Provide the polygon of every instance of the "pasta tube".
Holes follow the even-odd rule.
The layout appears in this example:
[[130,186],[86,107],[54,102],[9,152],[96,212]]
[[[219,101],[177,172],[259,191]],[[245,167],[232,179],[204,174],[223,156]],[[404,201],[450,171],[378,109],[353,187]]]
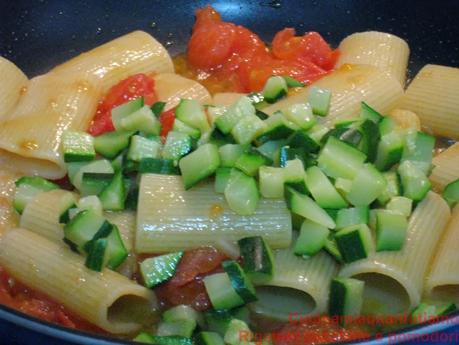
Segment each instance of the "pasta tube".
[[76,75],[85,74],[92,81],[101,81],[100,86],[103,93],[120,81],[132,75],[139,73],[151,74],[154,73],[173,73],[174,69],[172,61],[166,49],[157,40],[147,33],[142,31],[134,31],[97,47],[70,60],[52,69],[50,73],[62,75],[66,78]]
[[451,219],[445,231],[445,235],[438,248],[436,257],[434,258],[431,271],[428,277],[425,289],[426,295],[431,298],[452,301],[459,304],[459,257],[457,254],[457,245],[459,242],[459,204],[453,210]]
[[162,74],[159,74],[154,77],[155,81],[155,90],[157,95],[160,100],[166,102],[165,111],[174,107],[180,102],[180,99],[195,99],[199,101],[203,104],[207,104],[211,102],[211,97],[206,88],[199,83],[193,80],[185,78],[179,75],[171,73],[166,73]]
[[366,259],[357,261],[343,267],[338,275],[346,277],[354,277],[365,281],[364,300],[362,313],[367,314],[387,314],[392,315],[406,312],[418,305],[420,301],[425,276],[427,272],[428,265],[435,253],[435,248],[440,237],[450,216],[450,211],[448,206],[441,196],[430,191],[428,196],[418,205],[410,218],[406,241],[402,250],[397,252],[379,252],[373,253]]
[[409,55],[409,46],[404,40],[392,34],[374,31],[355,33],[346,37],[339,45],[340,55],[337,65],[338,68],[344,64],[356,64],[371,65],[379,68],[389,73],[398,80],[401,85],[405,85],[407,67]]
[[433,158],[433,162],[434,168],[430,177],[433,187],[439,191],[442,191],[446,185],[450,183],[459,178],[459,143],[456,143],[451,146]]
[[30,230],[50,240],[57,242],[62,242],[64,235],[63,225],[60,221],[61,215],[71,207],[76,204],[76,198],[74,194],[68,191],[58,189],[47,192],[41,193],[28,203],[23,212],[20,222],[20,227]]
[[4,234],[0,243],[0,264],[14,277],[28,286],[32,286],[39,291],[46,294],[83,318],[111,333],[122,334],[132,333],[138,330],[146,323],[154,321],[156,305],[155,297],[152,291],[137,284],[116,272],[106,269],[101,272],[91,271],[84,266],[83,258],[72,251],[63,244],[58,244],[25,229],[13,229]]
[[0,74],[2,81],[0,84],[0,118],[1,118],[10,112],[14,108],[20,97],[20,96],[25,90],[28,83],[28,79],[24,73],[10,61],[0,56]]
[[459,139],[459,97],[457,92],[459,85],[459,68],[450,67],[435,65],[427,65],[422,68],[408,87],[400,105],[401,108],[410,110],[416,113],[421,119],[422,125],[430,129],[437,135]]
[[272,314],[272,316],[282,321],[289,321],[289,318],[294,318],[296,313],[302,316],[309,315],[318,315],[326,312],[328,303],[329,287],[331,279],[336,275],[338,268],[334,260],[325,252],[321,252],[311,258],[306,259],[296,256],[291,248],[274,251],[275,271],[272,280],[257,286],[257,293],[258,301],[254,304],[256,312],[267,315]]
[[4,231],[12,227],[17,227],[19,220],[17,214],[12,207],[12,203],[16,187],[15,186],[15,182],[19,176],[17,173],[15,173],[3,170],[0,170],[0,238]]
[[[361,107],[361,102],[364,101],[381,113],[386,114],[397,106],[403,94],[403,89],[395,78],[373,66],[363,65],[348,65],[346,64],[311,85],[330,90],[332,94],[329,113],[326,117],[318,117],[318,121],[327,124],[333,123],[338,119],[351,118],[359,115]],[[282,110],[293,104],[300,103],[304,103],[308,98],[310,87],[309,87],[272,105],[263,109],[264,112],[271,114],[278,110]]]
[[143,174],[140,185],[139,194],[135,248],[136,253],[159,253],[211,245],[217,240],[223,239],[234,242],[244,237],[262,235],[273,248],[284,248],[289,246],[292,232],[290,215],[284,200],[273,200],[261,199],[255,214],[248,216],[238,215],[229,209],[223,195],[215,193],[213,184],[201,184],[188,191],[184,190],[183,183],[180,176],[148,174]]

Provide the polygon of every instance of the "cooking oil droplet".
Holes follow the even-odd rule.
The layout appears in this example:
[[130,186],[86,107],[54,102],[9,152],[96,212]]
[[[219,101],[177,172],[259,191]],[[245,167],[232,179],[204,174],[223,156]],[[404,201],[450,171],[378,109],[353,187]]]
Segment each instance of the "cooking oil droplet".
[[269,6],[275,9],[277,9],[281,8],[282,4],[280,0],[273,0],[269,2],[268,5]]
[[167,42],[166,40],[165,46],[168,47],[172,46],[174,43],[173,41],[168,40]]
[[153,22],[150,23],[150,27],[153,28],[155,28],[157,25],[157,23],[153,21]]
[[98,35],[102,33],[102,28],[100,27],[98,27],[96,33]]

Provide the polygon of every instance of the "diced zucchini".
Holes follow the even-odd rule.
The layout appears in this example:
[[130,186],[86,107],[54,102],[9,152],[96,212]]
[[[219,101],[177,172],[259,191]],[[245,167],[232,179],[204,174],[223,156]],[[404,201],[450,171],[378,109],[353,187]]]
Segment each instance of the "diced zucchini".
[[336,243],[336,241],[334,238],[334,236],[330,235],[327,239],[324,246],[324,250],[337,262],[341,264],[341,263],[345,262],[344,261]]
[[369,220],[369,206],[359,206],[361,207],[348,208],[339,210],[337,214],[336,221],[336,229],[340,229],[345,228],[351,226],[362,224],[368,224]]
[[421,170],[411,161],[407,160],[402,162],[398,167],[398,171],[403,189],[403,196],[411,199],[414,201],[419,201],[423,199],[427,194],[431,188],[431,184],[429,180],[422,170]]
[[251,338],[252,334],[248,326],[244,321],[236,319],[230,320],[230,322],[224,336],[224,342],[229,345],[241,345],[249,343],[249,339]]
[[283,168],[270,167],[266,166],[262,166],[259,170],[259,186],[261,195],[266,198],[283,198],[284,194],[284,172]]
[[321,138],[321,142],[324,143],[328,140],[328,138],[332,136],[349,145],[360,150],[359,146],[363,140],[363,135],[362,131],[358,128],[352,127],[349,128],[345,127],[340,128],[335,128],[330,130]]
[[215,120],[215,125],[222,133],[226,134],[230,133],[234,126],[242,119],[248,116],[255,116],[255,108],[251,101],[248,97],[241,97],[237,102],[228,108],[226,112]]
[[107,238],[100,238],[90,242],[91,245],[87,247],[87,256],[85,262],[85,266],[94,271],[101,272],[105,264],[105,259],[106,255],[105,255],[108,244]]
[[210,275],[206,276],[203,280],[206,290],[211,302],[213,307],[218,310],[232,309],[232,308],[243,305],[244,301],[239,295],[234,288],[228,274],[225,272],[221,273],[217,273]]
[[103,160],[96,160],[91,162],[85,163],[81,163],[77,162],[75,163],[69,163],[68,168],[69,174],[69,178],[71,182],[77,189],[81,188],[83,176],[84,173],[106,173],[113,174],[114,170],[109,160],[101,159]]
[[365,153],[367,157],[369,162],[373,163],[376,159],[378,149],[378,145],[380,140],[380,134],[379,130],[378,125],[371,120],[365,120],[360,124],[359,129],[362,134],[362,139],[358,146],[359,150]]
[[191,151],[191,139],[189,135],[181,132],[170,131],[167,136],[162,152],[163,159],[177,160]]
[[378,112],[374,109],[370,107],[367,103],[363,102],[361,102],[361,107],[360,116],[362,119],[366,119],[371,120],[374,124],[379,124],[384,117]]
[[423,132],[416,132],[413,128],[407,132],[405,146],[402,157],[401,162],[411,161],[414,165],[426,175],[429,175],[429,171],[430,172],[433,154],[433,150],[435,146],[435,137]]
[[283,167],[284,173],[284,182],[287,183],[293,183],[304,182],[305,178],[305,172],[304,168],[303,163],[300,159],[296,158],[296,159],[286,161],[284,168]]
[[249,303],[257,300],[255,289],[252,283],[245,273],[241,266],[235,261],[231,260],[227,260],[222,263],[222,267],[228,275],[230,279],[232,285],[238,295],[243,299],[245,303]]
[[225,345],[223,339],[219,333],[213,332],[204,331],[199,333],[198,333],[196,337],[196,344],[199,345]]
[[312,112],[312,109],[309,103],[297,103],[299,104],[294,104],[290,106],[283,111],[284,116],[290,121],[294,123],[298,126],[303,130],[308,130],[314,126],[318,122]]
[[455,205],[456,205],[459,200],[459,179],[456,179],[456,180],[448,184],[444,189],[442,195],[452,209]]
[[159,135],[161,128],[161,124],[155,116],[149,106],[145,106],[140,109],[129,115],[120,119],[118,125],[114,124],[117,131],[123,130],[126,131],[141,131],[150,134]]
[[187,134],[192,138],[197,139],[199,138],[201,134],[200,130],[192,127],[180,120],[176,118],[174,122],[172,130],[178,132],[182,133]]
[[112,121],[114,126],[116,130],[121,130],[121,125],[120,123],[122,119],[139,110],[144,106],[144,101],[143,97],[139,97],[139,98],[134,99],[112,109],[111,112]]
[[167,322],[173,322],[183,320],[194,320],[196,324],[200,325],[201,327],[205,327],[205,321],[202,314],[194,309],[190,306],[181,304],[183,305],[178,305],[171,308],[165,311],[162,315],[162,319]]
[[303,149],[299,148],[292,148],[289,146],[283,146],[279,151],[279,157],[275,162],[281,167],[285,167],[288,161],[298,159],[302,161],[304,167],[308,167],[316,164],[316,162],[313,155],[306,153]]
[[286,95],[288,90],[287,84],[284,78],[280,76],[271,76],[267,81],[262,92],[265,101],[269,103],[273,103]]
[[111,227],[109,223],[105,221],[102,215],[95,211],[91,209],[89,210],[84,210],[75,215],[65,226],[64,229],[64,237],[73,244],[75,245],[80,253],[85,253],[83,248],[86,243],[92,240],[95,234],[105,227],[110,227],[111,232]]
[[256,145],[262,145],[268,141],[277,140],[281,140],[287,138],[297,130],[300,130],[296,125],[289,121],[284,117],[282,113],[278,112],[272,115],[267,119],[263,121],[266,125],[264,130],[256,140]]
[[102,216],[103,212],[102,204],[101,203],[99,198],[95,195],[91,195],[89,196],[83,197],[78,200],[77,205],[79,210],[91,210],[98,214]]
[[307,133],[312,139],[318,143],[319,143],[323,140],[322,139],[330,129],[326,126],[321,124],[316,124],[315,126],[310,129]]
[[340,177],[335,180],[334,186],[339,193],[343,195],[345,195],[349,193],[352,187],[352,180],[341,178]]
[[216,171],[214,187],[215,187],[215,192],[218,193],[223,194],[229,180],[231,173],[232,168],[224,167],[218,167]]
[[360,315],[363,303],[364,283],[363,281],[351,278],[336,278],[332,280],[330,288],[329,307],[329,314],[332,316],[339,316],[341,322],[346,321],[346,317],[356,317]]
[[141,332],[137,337],[132,340],[139,342],[150,344],[159,345],[193,345],[192,339],[186,337],[178,336],[165,336],[151,335],[147,333]]
[[296,79],[293,78],[287,75],[283,75],[285,76],[282,76],[286,82],[286,83],[289,88],[304,87],[305,85],[305,84]]
[[411,215],[412,209],[412,205],[413,203],[411,199],[404,197],[398,196],[396,196],[391,198],[391,200],[387,203],[386,208],[388,210],[393,212],[402,214],[403,216],[408,217]]
[[320,116],[327,116],[329,111],[331,98],[331,92],[328,90],[318,88],[314,86],[310,88],[308,97],[308,101],[312,107],[313,113]]
[[114,174],[106,173],[83,173],[82,184],[81,182],[80,192],[82,196],[94,195],[98,195],[100,193],[109,185],[113,178]]
[[94,147],[94,138],[89,134],[84,132],[64,131],[62,138],[62,145],[64,157],[64,162],[71,162],[90,161],[94,159],[96,154]]
[[15,181],[16,188],[15,193],[13,201],[13,206],[18,213],[22,213],[27,204],[35,198],[40,193],[61,188],[57,185],[41,177],[35,176],[29,177],[22,177]]
[[135,162],[139,162],[145,158],[159,158],[160,151],[161,147],[161,144],[157,142],[138,135],[134,135],[131,139],[129,150],[127,156],[128,159]]
[[375,164],[378,170],[385,171],[391,168],[395,164],[399,162],[402,156],[403,149],[404,145],[404,141],[402,136],[398,131],[393,131],[383,136],[382,136],[378,146]]
[[317,159],[319,168],[329,176],[334,178],[343,177],[341,178],[353,179],[362,167],[364,162],[366,159],[366,155],[349,145],[333,137],[329,137],[325,145],[322,149]]
[[259,199],[259,193],[255,179],[236,169],[233,169],[224,192],[225,198],[231,210],[241,215],[249,215],[255,212]]
[[348,263],[361,259],[368,257],[369,253],[373,248],[373,242],[370,230],[366,224],[360,224],[347,227],[340,230],[335,234],[335,239],[339,250],[345,262]]
[[222,167],[234,167],[237,160],[243,153],[247,151],[248,147],[247,145],[233,144],[226,144],[219,147],[219,153]]
[[174,161],[169,159],[151,158],[145,158],[140,161],[138,170],[139,169],[139,174],[150,173],[169,175],[180,175],[180,172]]
[[337,119],[334,124],[336,129],[347,128],[352,128],[352,127],[360,122],[361,122],[361,118],[344,118],[340,119]]
[[308,220],[306,219],[303,223],[300,230],[300,234],[295,243],[294,248],[294,252],[296,255],[300,255],[306,258],[313,256],[319,252],[325,245],[327,239],[330,233],[329,229],[324,226]]
[[290,187],[285,187],[285,195],[288,208],[294,213],[302,216],[312,221],[322,225],[330,229],[334,229],[336,225],[332,218],[318,205],[310,198],[308,196],[299,193]]
[[239,120],[232,129],[231,133],[237,143],[242,144],[248,144],[252,142],[259,134],[263,132],[266,126],[265,122],[260,119],[254,115],[249,115]]
[[408,225],[406,217],[399,213],[394,213],[390,211],[385,211],[381,210],[376,213],[376,251],[396,251],[401,250],[405,242]]
[[262,111],[258,109],[256,109],[256,111],[255,115],[261,120],[265,120],[270,117],[268,116],[270,115],[268,115]]
[[353,181],[350,192],[346,196],[348,201],[355,206],[365,206],[371,204],[375,200],[381,195],[387,186],[387,182],[382,174],[371,164],[367,163],[359,170]]
[[159,101],[157,102],[156,102],[150,107],[154,115],[158,118],[164,110],[165,106],[166,106],[166,102]]
[[183,252],[177,252],[144,259],[140,264],[140,270],[144,283],[146,287],[151,288],[155,286],[168,280],[174,276],[177,267],[183,255]]
[[193,320],[182,320],[178,321],[174,321],[168,322],[164,321],[160,321],[156,329],[156,336],[180,336],[184,337],[189,338],[191,337],[196,327],[196,322]]
[[100,193],[99,197],[104,209],[105,210],[116,211],[120,211],[124,209],[126,196],[126,191],[122,174],[119,170],[113,177],[113,178],[109,185]]
[[319,168],[314,166],[307,169],[306,174],[306,182],[308,189],[319,206],[323,208],[327,208],[338,209],[346,207],[348,204],[343,198],[337,191],[333,185],[327,177]]
[[379,123],[379,129],[381,137],[382,137],[390,133],[399,129],[396,122],[395,121],[392,117],[386,116],[384,117],[383,117]]
[[182,99],[177,107],[175,111],[177,119],[194,128],[199,129],[202,133],[206,132],[210,130],[210,126],[208,122],[206,114],[203,107],[197,100],[187,99]]
[[287,143],[290,147],[295,148],[300,148],[304,150],[305,152],[310,153],[317,153],[320,149],[320,145],[305,132],[301,131],[297,131],[294,133],[288,138]]
[[210,144],[204,144],[193,152],[182,158],[179,162],[181,172],[185,187],[185,189],[189,189],[200,181],[214,173],[220,164],[220,160],[217,146]]
[[118,131],[112,132],[105,133],[94,138],[94,145],[96,152],[107,158],[111,159],[115,157],[123,150],[129,146],[130,138],[135,132],[133,131]]
[[[223,336],[228,328],[229,324],[234,317],[230,310],[216,310],[212,309],[204,313],[205,320],[207,325],[207,329],[210,331],[215,332]],[[232,310],[237,310],[236,308]],[[243,308],[245,307],[240,307]]]
[[455,303],[451,302],[445,302],[441,303],[421,303],[412,311],[411,316],[411,321],[413,324],[417,324],[426,322],[430,322],[436,318],[447,315],[457,310]]
[[228,107],[226,106],[219,106],[207,105],[207,113],[209,117],[210,123],[213,125],[218,117],[222,116],[228,109]]
[[255,150],[251,150],[246,152],[239,156],[235,163],[234,167],[242,171],[247,175],[251,176],[255,176],[258,174],[258,170],[261,166],[269,164],[271,162],[267,158]]
[[239,240],[238,243],[243,261],[243,266],[244,270],[250,278],[256,285],[267,281],[272,278],[274,271],[274,261],[272,252],[269,246],[261,236],[255,236],[253,237],[247,237]]
[[377,200],[380,205],[384,205],[388,203],[393,196],[399,196],[401,193],[401,188],[398,175],[396,172],[390,171],[391,172],[387,172],[383,173],[387,183],[385,190],[379,195]]
[[278,160],[279,152],[281,148],[282,147],[286,144],[286,140],[271,140],[273,141],[268,141],[256,148],[256,150],[273,162],[277,160]]

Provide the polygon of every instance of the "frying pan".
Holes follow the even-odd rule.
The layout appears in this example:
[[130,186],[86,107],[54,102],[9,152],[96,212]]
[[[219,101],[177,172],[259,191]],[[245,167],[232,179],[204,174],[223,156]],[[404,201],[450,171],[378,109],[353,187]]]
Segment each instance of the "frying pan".
[[[210,3],[222,14],[223,18],[248,27],[269,42],[278,30],[285,27],[295,27],[299,33],[312,30],[320,32],[334,47],[348,34],[371,29],[393,33],[407,40],[411,49],[409,73],[412,77],[426,62],[459,67],[459,1],[452,0],[432,1],[415,0],[393,1],[349,0],[345,1],[307,0],[132,0],[79,1],[49,0],[0,0],[0,54],[16,63],[29,77],[45,72],[52,67],[78,54],[131,31],[139,29],[149,32],[165,45],[173,55],[185,51],[196,9]],[[81,332],[73,331],[25,316],[6,307],[0,307],[0,344],[66,345],[75,344],[107,345],[132,343],[100,337],[93,337]],[[439,332],[452,334],[459,331],[459,326],[454,326],[448,322],[404,329],[399,335]],[[394,338],[385,337],[361,343],[371,345],[393,343]]]

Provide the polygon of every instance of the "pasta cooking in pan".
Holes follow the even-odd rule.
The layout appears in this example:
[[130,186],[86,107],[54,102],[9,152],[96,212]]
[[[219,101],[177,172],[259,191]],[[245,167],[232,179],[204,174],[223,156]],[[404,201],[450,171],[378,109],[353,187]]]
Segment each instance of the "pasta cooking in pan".
[[[72,328],[154,344],[243,345],[261,338],[265,344],[293,344],[281,336],[306,331],[308,338],[292,343],[309,344],[356,339],[449,315],[459,302],[459,277],[456,246],[459,234],[459,196],[458,105],[459,69],[431,64],[424,67],[407,86],[406,75],[410,47],[401,37],[374,31],[351,34],[333,50],[317,32],[297,36],[292,28],[278,32],[269,47],[248,29],[224,21],[210,6],[199,10],[186,55],[172,58],[158,40],[143,31],[132,32],[63,63],[42,75],[29,78],[12,62],[0,57],[0,144],[0,302],[6,306]],[[387,316],[403,320],[396,326],[383,323]],[[48,312],[39,312],[31,301],[40,301]],[[213,37],[227,37],[217,45]]]

